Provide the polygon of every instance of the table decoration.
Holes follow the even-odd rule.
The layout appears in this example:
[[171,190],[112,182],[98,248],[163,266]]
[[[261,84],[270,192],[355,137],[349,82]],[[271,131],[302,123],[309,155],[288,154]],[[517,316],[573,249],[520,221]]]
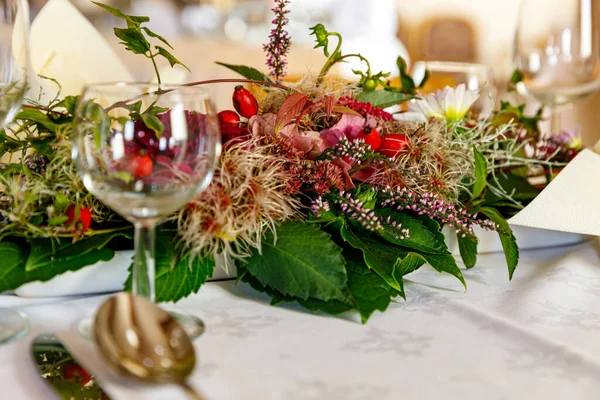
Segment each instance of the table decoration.
[[[275,3],[274,28],[265,47],[269,75],[249,66],[220,64],[241,74],[243,79],[218,79],[187,84],[193,86],[235,81],[238,85],[232,94],[232,109],[219,113],[224,148],[211,185],[158,230],[156,266],[157,301],[177,301],[197,291],[215,269],[215,259],[223,260],[222,267],[237,274],[237,279],[271,295],[273,304],[296,301],[306,308],[335,314],[357,309],[365,323],[375,310],[384,311],[395,297],[404,297],[403,277],[427,264],[439,272],[451,274],[466,288],[465,280],[441,230],[443,226],[450,227],[458,242],[461,258],[467,268],[476,266],[478,241],[474,227],[498,232],[511,279],[519,259],[517,243],[506,218],[513,216],[539,194],[542,188],[531,185],[529,179],[537,176],[548,182],[580,149],[580,144],[569,135],[544,140],[538,128],[540,113],[532,117],[524,115],[524,106],[504,102],[488,119],[476,119],[468,111],[479,95],[462,85],[425,96],[418,95],[424,81],[414,82],[401,58],[397,60],[401,86],[391,86],[387,72],[373,71],[363,55],[343,53],[342,37],[319,24],[310,29],[326,58],[321,70],[295,83],[284,83],[286,58],[292,40],[285,30],[288,1],[280,0]],[[115,250],[130,246],[131,226],[106,209],[86,189],[76,174],[70,156],[70,139],[76,96],[57,97],[46,104],[31,101],[17,117],[17,128],[3,139],[3,153],[22,153],[22,159],[4,165],[1,176],[5,189],[2,196],[0,238],[15,247],[8,264],[3,266],[0,290],[14,289],[31,281],[46,281],[67,271],[73,271],[113,257]],[[128,50],[151,59],[161,55],[173,66],[181,63],[169,50],[169,41],[147,28],[148,17],[130,16],[114,8],[99,4],[128,25],[114,30]],[[143,142],[152,158],[153,132],[163,111],[149,112],[137,97],[118,103],[138,115],[139,128],[148,140]],[[331,76],[330,71],[335,64],[355,57],[363,61],[364,68],[356,71],[357,83],[349,83]],[[422,115],[422,121],[407,121],[384,110],[399,103]]]

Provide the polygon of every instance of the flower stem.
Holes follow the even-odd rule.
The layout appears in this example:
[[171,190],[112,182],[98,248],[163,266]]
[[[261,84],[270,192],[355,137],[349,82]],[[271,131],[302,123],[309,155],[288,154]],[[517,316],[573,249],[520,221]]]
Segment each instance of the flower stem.
[[339,57],[339,53],[341,49],[342,41],[342,37],[339,33],[335,32],[329,32],[326,36],[333,36],[337,37],[338,41],[337,45],[334,51],[325,63],[320,71],[317,83],[321,83],[323,79],[331,68],[337,61],[334,61]]

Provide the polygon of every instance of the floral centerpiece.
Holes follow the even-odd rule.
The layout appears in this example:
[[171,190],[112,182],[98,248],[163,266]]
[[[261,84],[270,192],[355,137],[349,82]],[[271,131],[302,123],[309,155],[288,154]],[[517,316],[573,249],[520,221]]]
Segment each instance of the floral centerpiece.
[[[568,136],[543,141],[538,128],[541,112],[533,117],[524,116],[524,107],[504,103],[492,115],[481,117],[468,113],[478,94],[461,85],[424,96],[418,92],[424,83],[413,81],[402,58],[397,59],[401,86],[391,84],[388,73],[372,71],[368,61],[358,54],[343,54],[342,37],[319,24],[310,29],[326,58],[321,71],[293,83],[283,81],[291,39],[285,30],[288,0],[276,1],[274,27],[265,47],[269,75],[249,66],[220,64],[241,74],[244,78],[195,82],[190,85],[238,82],[231,99],[235,110],[223,110],[219,115],[224,147],[211,185],[161,227],[157,244],[157,301],[176,301],[197,291],[218,265],[237,272],[237,279],[270,296],[273,304],[295,301],[309,309],[335,314],[357,309],[365,323],[375,310],[385,311],[393,297],[404,297],[403,277],[425,265],[456,277],[467,288],[456,259],[448,250],[442,227],[449,227],[458,240],[462,261],[467,268],[475,267],[479,228],[497,232],[502,243],[511,279],[519,260],[518,246],[506,220],[536,196],[542,189],[529,184],[531,176],[546,177],[546,183],[581,147]],[[57,97],[46,105],[30,99],[12,125],[1,133],[0,255],[2,259],[0,291],[14,289],[30,281],[45,281],[67,271],[73,271],[113,257],[115,251],[131,246],[131,225],[104,206],[86,191],[72,163],[70,138],[77,96]],[[117,9],[98,4],[127,23],[127,28],[115,28],[115,32],[127,49],[150,58],[158,75],[155,58],[165,57],[172,66],[182,63],[167,50],[168,41],[144,26],[149,18],[126,15]],[[123,107],[135,111],[136,129],[146,133],[137,145],[148,150],[128,168],[133,175],[142,174],[154,164],[151,139],[169,111],[150,107],[145,111],[124,99]],[[331,75],[332,66],[353,56],[362,59],[365,69],[355,71],[358,79],[352,84]],[[389,113],[394,105],[399,112]]]

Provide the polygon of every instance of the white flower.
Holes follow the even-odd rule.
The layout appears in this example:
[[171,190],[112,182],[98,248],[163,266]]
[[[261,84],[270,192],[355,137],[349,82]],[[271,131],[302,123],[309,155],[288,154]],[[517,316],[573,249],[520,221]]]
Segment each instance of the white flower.
[[465,84],[461,84],[454,88],[446,86],[442,91],[438,91],[434,94],[430,94],[421,99],[414,100],[408,106],[410,111],[422,114],[427,120],[431,118],[450,121],[457,121],[464,118],[469,109],[479,96],[478,92],[473,90],[466,90]]

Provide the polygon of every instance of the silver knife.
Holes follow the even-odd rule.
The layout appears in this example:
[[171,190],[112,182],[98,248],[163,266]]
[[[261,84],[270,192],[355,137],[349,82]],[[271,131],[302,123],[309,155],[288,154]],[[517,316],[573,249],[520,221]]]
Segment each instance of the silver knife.
[[95,380],[93,376],[88,373],[67,350],[55,334],[40,334],[33,341],[31,347],[33,359],[39,371],[40,375],[52,388],[59,398],[66,400],[110,400],[110,397],[103,391]]

